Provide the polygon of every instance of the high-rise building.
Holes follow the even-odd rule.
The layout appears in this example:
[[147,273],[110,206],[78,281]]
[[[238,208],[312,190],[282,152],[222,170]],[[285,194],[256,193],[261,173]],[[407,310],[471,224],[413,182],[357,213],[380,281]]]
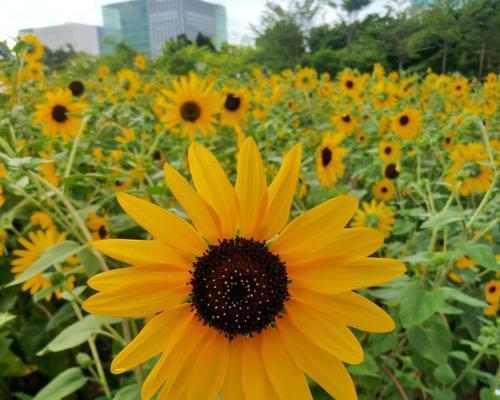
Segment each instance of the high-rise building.
[[76,23],[65,23],[67,24],[44,27],[23,29],[19,31],[19,35],[31,33],[37,36],[43,44],[43,45],[52,50],[65,49],[70,45],[76,51],[86,52],[93,55],[100,54],[100,37],[102,33],[102,27]]
[[[103,16],[105,32],[105,36],[111,37],[124,41],[134,47],[137,51],[149,53],[154,56],[158,56],[161,52],[164,42],[174,39],[183,34],[190,40],[195,40],[198,32],[211,38],[217,48],[227,40],[227,30],[226,11],[224,6],[214,4],[199,0],[131,0],[126,2],[114,3],[103,6]],[[104,51],[108,50],[108,47],[104,46]]]

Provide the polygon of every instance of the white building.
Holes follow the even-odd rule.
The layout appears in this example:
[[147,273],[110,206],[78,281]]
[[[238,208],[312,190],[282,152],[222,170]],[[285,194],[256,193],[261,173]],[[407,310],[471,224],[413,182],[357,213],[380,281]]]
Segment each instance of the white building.
[[97,26],[75,23],[67,23],[65,24],[46,27],[26,29],[19,31],[20,35],[31,33],[37,36],[46,47],[52,50],[64,49],[67,50],[67,46],[71,45],[76,52],[85,52],[94,55],[100,54],[100,38],[101,28]]

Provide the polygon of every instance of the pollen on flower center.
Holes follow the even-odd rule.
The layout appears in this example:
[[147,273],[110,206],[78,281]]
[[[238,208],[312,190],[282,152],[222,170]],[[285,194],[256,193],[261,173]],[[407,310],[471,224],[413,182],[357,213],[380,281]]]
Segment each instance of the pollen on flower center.
[[193,310],[201,321],[219,331],[231,339],[239,335],[252,335],[260,332],[273,323],[283,310],[284,304],[289,299],[288,286],[288,278],[284,262],[276,255],[271,253],[263,242],[238,237],[234,239],[226,239],[210,247],[196,262],[193,266],[191,284],[192,289],[190,299]]
[[52,118],[56,121],[60,123],[64,122],[68,119],[67,114],[68,111],[67,108],[61,105],[57,105],[53,107],[52,112]]
[[326,148],[323,148],[321,152],[322,162],[323,167],[325,167],[329,165],[332,159],[332,152],[329,148],[325,147]]
[[201,115],[201,109],[199,105],[195,102],[193,101],[187,101],[181,105],[181,109],[180,110],[182,118],[187,121],[191,122],[195,122]]
[[237,111],[240,107],[241,103],[241,99],[233,94],[231,93],[227,95],[224,105],[225,109],[229,110],[230,111]]

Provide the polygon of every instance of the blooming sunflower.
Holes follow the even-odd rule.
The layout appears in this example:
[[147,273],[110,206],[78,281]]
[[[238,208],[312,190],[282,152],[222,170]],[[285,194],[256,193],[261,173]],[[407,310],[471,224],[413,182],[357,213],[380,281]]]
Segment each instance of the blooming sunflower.
[[379,181],[374,184],[372,188],[372,193],[375,199],[384,201],[388,201],[394,198],[396,191],[392,181],[386,178]]
[[374,198],[369,202],[363,202],[361,208],[357,210],[353,220],[350,226],[357,227],[366,227],[374,229],[378,231],[384,235],[384,237],[388,237],[392,231],[395,220],[394,214],[390,207],[388,207],[383,201],[377,202]]
[[97,73],[98,80],[101,81],[105,79],[109,74],[110,71],[108,66],[104,65],[103,65],[99,67]]
[[141,54],[137,54],[134,59],[134,63],[137,68],[142,71],[146,69],[146,62],[145,58]]
[[86,226],[91,230],[92,238],[95,240],[108,239],[110,236],[110,229],[108,219],[109,219],[108,214],[104,214],[102,217],[93,212],[88,212],[87,217]]
[[345,170],[345,166],[342,159],[344,158],[348,151],[345,147],[339,146],[345,136],[338,134],[334,135],[330,133],[325,133],[321,146],[316,150],[316,167],[318,179],[324,187],[330,188],[337,182],[338,178],[344,175]]
[[413,109],[407,107],[399,114],[394,117],[391,123],[391,127],[396,136],[402,139],[407,140],[413,140],[420,134],[420,130],[422,125],[422,117],[420,111]]
[[285,157],[277,175],[268,188],[260,155],[254,140],[247,138],[239,151],[235,189],[216,158],[200,144],[193,142],[188,151],[189,166],[196,190],[170,165],[165,164],[165,175],[168,186],[192,221],[194,227],[174,213],[128,194],[119,194],[118,200],[127,213],[157,240],[107,240],[92,243],[105,254],[135,266],[105,272],[90,278],[89,285],[100,292],[85,301],[83,308],[95,314],[133,317],[157,314],[112,362],[111,372],[121,373],[157,355],[162,354],[142,387],[142,399],[149,399],[159,390],[158,399],[186,398],[216,400],[220,392],[223,399],[311,399],[305,373],[337,399],[356,399],[355,387],[342,362],[357,363],[363,361],[363,349],[348,327],[377,332],[390,331],[395,327],[391,317],[377,306],[353,291],[391,280],[404,272],[404,266],[396,260],[369,257],[383,242],[382,234],[371,229],[363,228],[343,229],[357,207],[357,200],[350,196],[338,196],[316,207],[287,224],[300,166],[301,148],[298,144]]
[[[11,272],[15,274],[15,278],[19,277],[22,273],[32,266],[35,261],[48,249],[54,245],[65,240],[67,234],[63,233],[59,233],[54,226],[46,230],[40,230],[28,233],[28,239],[21,237],[18,238],[19,243],[22,245],[23,249],[14,249],[13,254],[17,257],[11,261],[12,267]],[[42,290],[52,286],[51,281],[40,272],[23,283],[21,290],[28,291],[33,295]],[[53,293],[57,298],[61,298],[61,289],[57,288],[53,292],[49,293],[44,298],[49,301]],[[71,275],[66,278],[66,284],[71,290],[74,286],[75,277]]]
[[352,117],[350,113],[343,113],[333,117],[331,120],[332,124],[341,132],[346,134],[350,134],[351,133],[356,129],[357,125],[357,124],[356,120]]
[[298,89],[307,90],[316,87],[317,81],[317,73],[315,69],[309,68],[302,68],[295,76],[295,85]]
[[65,142],[71,137],[75,137],[81,125],[82,112],[87,108],[87,104],[78,102],[73,102],[72,94],[70,90],[66,89],[56,89],[58,90],[46,92],[46,103],[35,105],[36,109],[34,122],[38,124],[43,124],[42,133],[47,136],[55,139],[59,134]]
[[29,63],[37,61],[41,59],[44,53],[44,49],[43,45],[39,39],[35,35],[31,34],[27,34],[22,37],[22,39],[26,44],[26,51],[24,55],[24,59]]
[[400,172],[400,166],[396,164],[392,163],[388,164],[384,167],[384,176],[388,179],[395,179],[399,176]]
[[234,127],[235,126],[239,126],[246,121],[248,117],[249,99],[248,89],[237,89],[225,88],[223,91],[223,98],[224,102],[221,111],[220,119],[222,125]]
[[485,287],[485,292],[486,300],[491,305],[484,309],[484,313],[489,316],[494,315],[498,312],[499,308],[500,298],[500,280],[490,280]]
[[363,84],[360,78],[353,72],[349,70],[345,70],[339,74],[338,78],[339,82],[339,87],[342,94],[351,96],[352,97],[356,97],[360,95],[363,90]]
[[84,83],[78,80],[74,80],[73,82],[72,80],[68,86],[68,88],[71,92],[74,97],[80,97],[84,94],[85,90],[85,86]]
[[39,80],[43,78],[44,76],[43,69],[44,71],[44,65],[41,63],[36,61],[27,62],[23,69],[19,72],[19,79],[24,80]]
[[220,109],[220,100],[218,96],[212,92],[214,83],[207,83],[201,79],[194,73],[190,73],[189,76],[184,76],[172,82],[173,90],[164,90],[163,94],[173,102],[163,104],[163,107],[167,110],[163,116],[162,121],[168,129],[179,125],[182,126],[183,133],[193,139],[197,129],[204,137],[209,133],[215,134],[216,114]]
[[471,142],[466,144],[458,143],[450,153],[450,157],[454,164],[448,169],[445,181],[450,184],[453,190],[457,189],[461,195],[466,196],[472,193],[482,193],[487,191],[493,179],[493,171],[491,167],[488,163],[489,158],[483,145],[479,142]]
[[126,99],[128,100],[135,96],[139,88],[140,84],[139,78],[135,72],[130,69],[123,69],[118,72],[118,78],[120,87]]
[[379,146],[379,158],[386,164],[395,163],[399,161],[401,157],[401,144],[397,142],[380,141]]

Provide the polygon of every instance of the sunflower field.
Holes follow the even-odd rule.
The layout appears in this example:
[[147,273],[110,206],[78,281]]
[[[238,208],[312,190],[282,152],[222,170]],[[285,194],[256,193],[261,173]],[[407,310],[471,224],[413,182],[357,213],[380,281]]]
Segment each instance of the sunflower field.
[[41,61],[43,47],[35,36],[25,35],[0,62],[0,399],[41,400],[76,399],[133,399],[252,400],[353,399],[494,400],[500,395],[499,350],[500,282],[497,257],[499,236],[498,180],[500,79],[492,72],[482,82],[455,74],[392,72],[375,63],[370,74],[344,68],[336,77],[301,67],[273,73],[259,68],[233,75],[202,67],[181,76],[155,70],[153,61],[138,55],[119,70],[103,63],[82,73],[49,73]]

